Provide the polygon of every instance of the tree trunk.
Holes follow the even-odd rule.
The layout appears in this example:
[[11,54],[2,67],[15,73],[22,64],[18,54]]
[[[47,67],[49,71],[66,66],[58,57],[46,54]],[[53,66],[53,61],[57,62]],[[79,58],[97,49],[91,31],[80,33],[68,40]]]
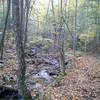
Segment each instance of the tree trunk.
[[32,98],[30,92],[29,92],[25,83],[25,77],[26,67],[24,54],[24,50],[22,37],[21,30],[20,16],[19,9],[19,0],[12,0],[12,4],[13,3],[12,5],[15,7],[13,7],[14,13],[13,12],[14,27],[14,32],[16,43],[16,48],[18,63],[18,70],[17,74],[18,80],[18,85],[19,93],[23,96],[25,100],[32,100]]
[[[64,1],[60,0],[60,29],[59,30],[60,32],[58,40],[58,45],[60,46],[58,46],[60,58],[60,67],[61,73],[60,73],[63,77],[65,74],[65,69],[66,71],[65,64],[65,59],[64,46],[64,41],[61,37],[60,39],[60,35],[62,35],[61,31],[62,33],[63,31],[62,32],[63,22],[63,2]],[[64,35],[64,34],[63,33],[63,35]]]
[[61,71],[61,75],[64,76],[66,72],[65,69],[66,71],[65,62],[65,58],[64,47],[64,43],[61,43],[59,50],[60,56],[60,65]]
[[27,40],[27,35],[28,25],[27,27],[28,23],[29,14],[30,2],[27,0],[25,1],[26,5],[26,12],[25,16],[26,14],[25,21],[25,25],[24,38],[24,47],[25,47]]
[[7,12],[5,22],[4,29],[2,33],[2,37],[0,47],[0,54],[1,52],[0,60],[3,60],[3,55],[4,43],[6,31],[8,20],[10,9],[10,0],[8,0],[7,3],[8,7],[7,8]]
[[[76,0],[75,11],[75,31],[73,35],[73,47],[74,57],[76,56],[75,51],[76,53],[77,45],[77,0]],[[74,59],[74,60],[75,60],[76,59]]]

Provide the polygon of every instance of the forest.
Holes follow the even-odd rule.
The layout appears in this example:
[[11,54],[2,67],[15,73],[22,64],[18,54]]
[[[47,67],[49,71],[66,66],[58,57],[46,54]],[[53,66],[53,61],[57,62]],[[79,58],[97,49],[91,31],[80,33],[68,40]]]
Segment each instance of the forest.
[[100,100],[100,0],[0,0],[0,100]]

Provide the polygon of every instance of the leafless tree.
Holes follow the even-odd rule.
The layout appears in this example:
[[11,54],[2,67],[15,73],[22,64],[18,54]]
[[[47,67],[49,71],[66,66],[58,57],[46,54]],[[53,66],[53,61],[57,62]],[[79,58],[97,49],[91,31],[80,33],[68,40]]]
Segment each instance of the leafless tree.
[[5,37],[7,26],[8,20],[10,9],[10,0],[7,0],[7,12],[5,21],[4,28],[2,33],[2,37],[0,47],[0,54],[1,52],[0,60],[3,60],[3,55],[4,43]]
[[12,0],[13,12],[14,10],[13,14],[14,28],[14,32],[16,43],[16,48],[18,63],[18,69],[17,73],[18,81],[18,88],[19,92],[25,99],[26,100],[32,100],[32,97],[30,93],[27,88],[26,84],[25,83],[25,78],[26,66],[24,54],[24,50],[22,33],[21,34],[22,31],[21,30],[22,26],[21,28],[20,16],[19,1],[20,0]]

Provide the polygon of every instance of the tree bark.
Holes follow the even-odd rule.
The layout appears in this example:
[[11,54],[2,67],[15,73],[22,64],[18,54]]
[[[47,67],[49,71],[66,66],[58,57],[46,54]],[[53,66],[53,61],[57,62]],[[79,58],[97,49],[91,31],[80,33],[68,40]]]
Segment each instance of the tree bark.
[[[59,49],[60,57],[60,61],[61,75],[63,75],[64,77],[65,73],[65,69],[66,71],[65,64],[65,58],[64,45],[64,41],[61,37],[61,39],[59,38],[58,42],[59,40]],[[63,2],[64,1],[60,0],[60,32],[63,32],[62,30],[63,24]],[[61,33],[61,34],[62,34],[63,33]]]
[[0,54],[1,52],[0,60],[3,60],[3,55],[4,43],[5,37],[7,26],[8,20],[10,9],[10,0],[8,0],[7,3],[8,7],[7,8],[7,12],[5,22],[4,29],[2,33],[2,37],[0,47]]
[[26,13],[25,22],[25,26],[24,39],[24,47],[25,47],[27,40],[27,36],[28,24],[29,12],[30,4],[29,0],[27,0],[25,1],[26,5]]
[[18,87],[19,93],[23,96],[25,100],[32,100],[32,97],[30,93],[27,88],[26,84],[25,83],[25,79],[26,65],[25,61],[24,52],[23,42],[21,30],[20,16],[19,7],[19,0],[12,0],[13,5],[14,7],[13,6],[14,14],[13,12],[14,27],[14,32],[16,44],[16,48],[18,63],[18,70],[17,74],[18,80]]

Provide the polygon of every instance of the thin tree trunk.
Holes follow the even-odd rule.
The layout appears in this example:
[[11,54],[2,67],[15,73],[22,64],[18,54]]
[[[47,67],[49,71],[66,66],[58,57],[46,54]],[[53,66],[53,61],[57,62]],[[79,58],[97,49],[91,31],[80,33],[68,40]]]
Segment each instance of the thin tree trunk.
[[[24,48],[25,48],[27,40],[27,36],[28,26],[28,21],[30,8],[30,4],[31,0],[25,0],[26,5],[25,10],[26,8],[25,21],[25,25],[24,36],[24,40],[23,38],[24,42],[23,40],[24,44]],[[35,4],[36,0],[34,0],[33,5]]]
[[12,1],[14,8],[13,6],[14,10],[15,13],[13,13],[14,27],[14,32],[16,43],[16,48],[18,63],[18,70],[17,74],[18,80],[18,87],[19,93],[23,96],[25,100],[32,100],[32,97],[30,93],[27,88],[27,87],[25,83],[25,78],[26,66],[24,54],[24,50],[22,37],[21,30],[20,18],[19,7],[19,0],[13,0],[13,3]]
[[27,0],[26,1],[26,13],[25,22],[25,26],[24,39],[24,47],[25,47],[27,40],[27,35],[28,25],[27,27],[28,23],[29,12],[30,4],[28,3],[31,3]]
[[99,29],[100,31],[99,22],[99,13],[97,13],[100,6],[98,5],[100,4],[98,0],[97,4],[98,3],[96,7],[96,44],[97,54],[98,54],[100,47],[100,40]]
[[8,0],[7,3],[8,7],[7,8],[7,12],[5,22],[4,29],[2,35],[1,43],[0,48],[0,54],[1,52],[0,60],[3,60],[3,55],[4,43],[5,37],[7,26],[8,20],[10,9],[10,0]]
[[[56,28],[55,17],[54,4],[54,0],[51,0],[52,12],[54,19],[53,28],[54,26],[54,31],[53,35],[54,41],[54,47],[52,48],[56,49],[57,41],[56,43],[57,39],[56,41],[57,37],[56,32]],[[50,7],[50,2],[49,5]]]
[[[61,39],[59,39],[59,44],[60,48],[59,46],[60,59],[60,65],[61,71],[61,75],[65,75],[65,69],[66,71],[65,64],[65,59],[64,46],[64,41],[61,37]],[[63,12],[62,14],[63,10],[63,1],[61,0],[60,3],[60,22],[61,20],[60,25],[60,33],[61,31],[62,32],[63,22]],[[61,34],[62,34],[62,33],[61,33]]]
[[22,39],[24,43],[25,32],[24,28],[25,30],[25,15],[24,4],[24,0],[19,0],[20,3],[19,4],[20,17],[20,21],[21,27]]
[[75,13],[75,31],[73,35],[73,45],[74,57],[76,56],[75,52],[77,48],[77,0],[76,0]]

